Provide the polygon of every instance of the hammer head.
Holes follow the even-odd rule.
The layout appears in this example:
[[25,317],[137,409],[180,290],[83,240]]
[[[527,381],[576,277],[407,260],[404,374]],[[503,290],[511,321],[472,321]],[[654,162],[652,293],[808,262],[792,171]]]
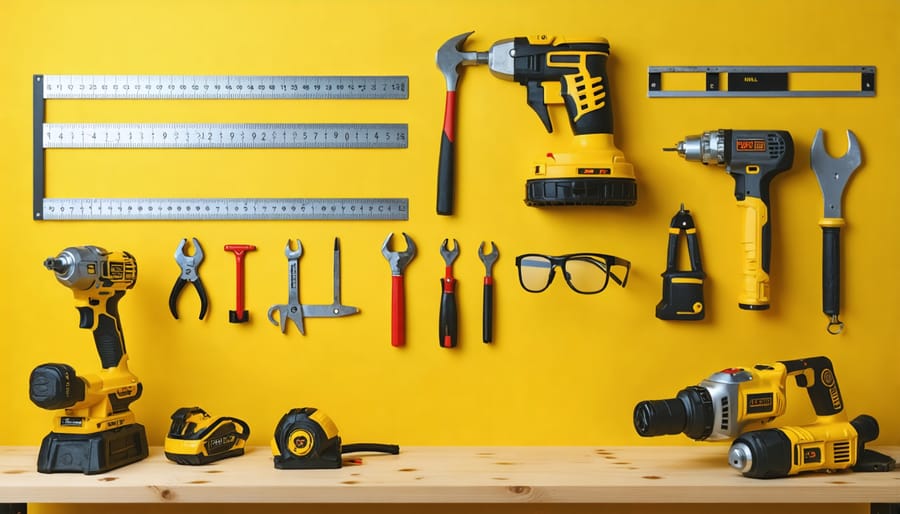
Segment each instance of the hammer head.
[[458,80],[458,65],[465,65],[478,64],[487,62],[487,58],[486,54],[481,55],[477,52],[463,52],[461,48],[465,41],[474,31],[460,34],[449,39],[439,48],[436,54],[436,62],[438,67],[446,79],[447,91],[455,91]]
[[829,155],[825,147],[823,130],[818,129],[811,148],[810,163],[819,183],[824,199],[824,218],[842,218],[841,207],[843,191],[851,175],[860,165],[862,161],[861,150],[855,134],[847,129],[848,148],[846,153],[840,158],[834,158]]

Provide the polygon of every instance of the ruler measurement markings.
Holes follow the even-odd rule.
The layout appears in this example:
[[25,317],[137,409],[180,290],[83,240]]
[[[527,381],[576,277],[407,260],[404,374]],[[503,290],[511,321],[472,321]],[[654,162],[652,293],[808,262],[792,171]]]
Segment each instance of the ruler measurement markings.
[[408,220],[408,198],[284,198],[274,199],[252,198],[207,198],[179,199],[171,198],[149,199],[128,198],[116,199],[82,198],[51,198],[44,201],[43,219],[48,220],[213,220]]
[[48,99],[408,99],[409,89],[408,76],[220,76],[213,75],[185,76],[151,75],[44,75],[43,98]]

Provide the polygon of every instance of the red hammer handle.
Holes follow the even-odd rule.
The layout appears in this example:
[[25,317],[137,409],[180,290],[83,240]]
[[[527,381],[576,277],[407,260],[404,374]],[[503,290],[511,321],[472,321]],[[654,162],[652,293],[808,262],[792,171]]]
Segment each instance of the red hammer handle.
[[456,91],[448,91],[446,95],[444,119],[440,150],[438,176],[437,203],[436,211],[440,215],[451,215],[453,211],[454,196],[455,154],[455,148],[456,95]]

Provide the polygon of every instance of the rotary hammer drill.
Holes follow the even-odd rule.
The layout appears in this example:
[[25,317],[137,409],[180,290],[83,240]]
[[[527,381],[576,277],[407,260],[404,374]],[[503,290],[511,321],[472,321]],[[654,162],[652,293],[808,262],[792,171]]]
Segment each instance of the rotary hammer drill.
[[79,327],[91,330],[103,370],[98,374],[78,376],[73,368],[66,364],[51,363],[40,365],[32,371],[29,382],[30,399],[35,405],[48,410],[63,410],[55,417],[52,431],[43,439],[38,458],[38,471],[44,473],[66,472],[101,473],[145,458],[148,454],[148,446],[144,427],[136,422],[128,406],[142,395],[142,386],[136,376],[130,372],[118,308],[118,302],[137,280],[137,265],[133,256],[126,252],[110,252],[95,246],[66,247],[58,256],[45,259],[44,266],[54,272],[58,281],[73,291],[80,318]]
[[[633,420],[636,431],[645,437],[683,433],[694,440],[733,440],[729,453],[729,464],[745,476],[753,478],[776,478],[813,470],[838,470],[850,468],[856,471],[889,471],[896,465],[891,457],[864,448],[865,443],[877,439],[879,430],[877,421],[872,416],[862,415],[849,422],[831,362],[826,356],[756,365],[748,368],[729,368],[713,374],[698,385],[684,388],[672,399],[642,401],[635,406]],[[817,416],[816,421],[810,425],[771,427],[769,423],[786,412],[785,384],[788,377],[793,377],[798,387],[805,388]]]

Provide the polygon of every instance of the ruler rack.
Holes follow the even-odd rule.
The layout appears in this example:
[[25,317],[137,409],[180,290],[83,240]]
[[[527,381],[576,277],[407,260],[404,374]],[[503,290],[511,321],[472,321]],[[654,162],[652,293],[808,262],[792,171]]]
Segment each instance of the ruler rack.
[[46,123],[46,101],[61,99],[117,99],[140,100],[222,99],[228,100],[269,99],[408,99],[407,76],[211,76],[125,75],[35,75],[33,83],[33,220],[160,220],[317,219],[356,220],[375,219],[408,220],[408,198],[46,198],[46,150],[57,148],[229,148],[329,148],[333,149],[364,148],[404,149],[408,147],[408,126],[400,123],[299,124],[293,123]]

